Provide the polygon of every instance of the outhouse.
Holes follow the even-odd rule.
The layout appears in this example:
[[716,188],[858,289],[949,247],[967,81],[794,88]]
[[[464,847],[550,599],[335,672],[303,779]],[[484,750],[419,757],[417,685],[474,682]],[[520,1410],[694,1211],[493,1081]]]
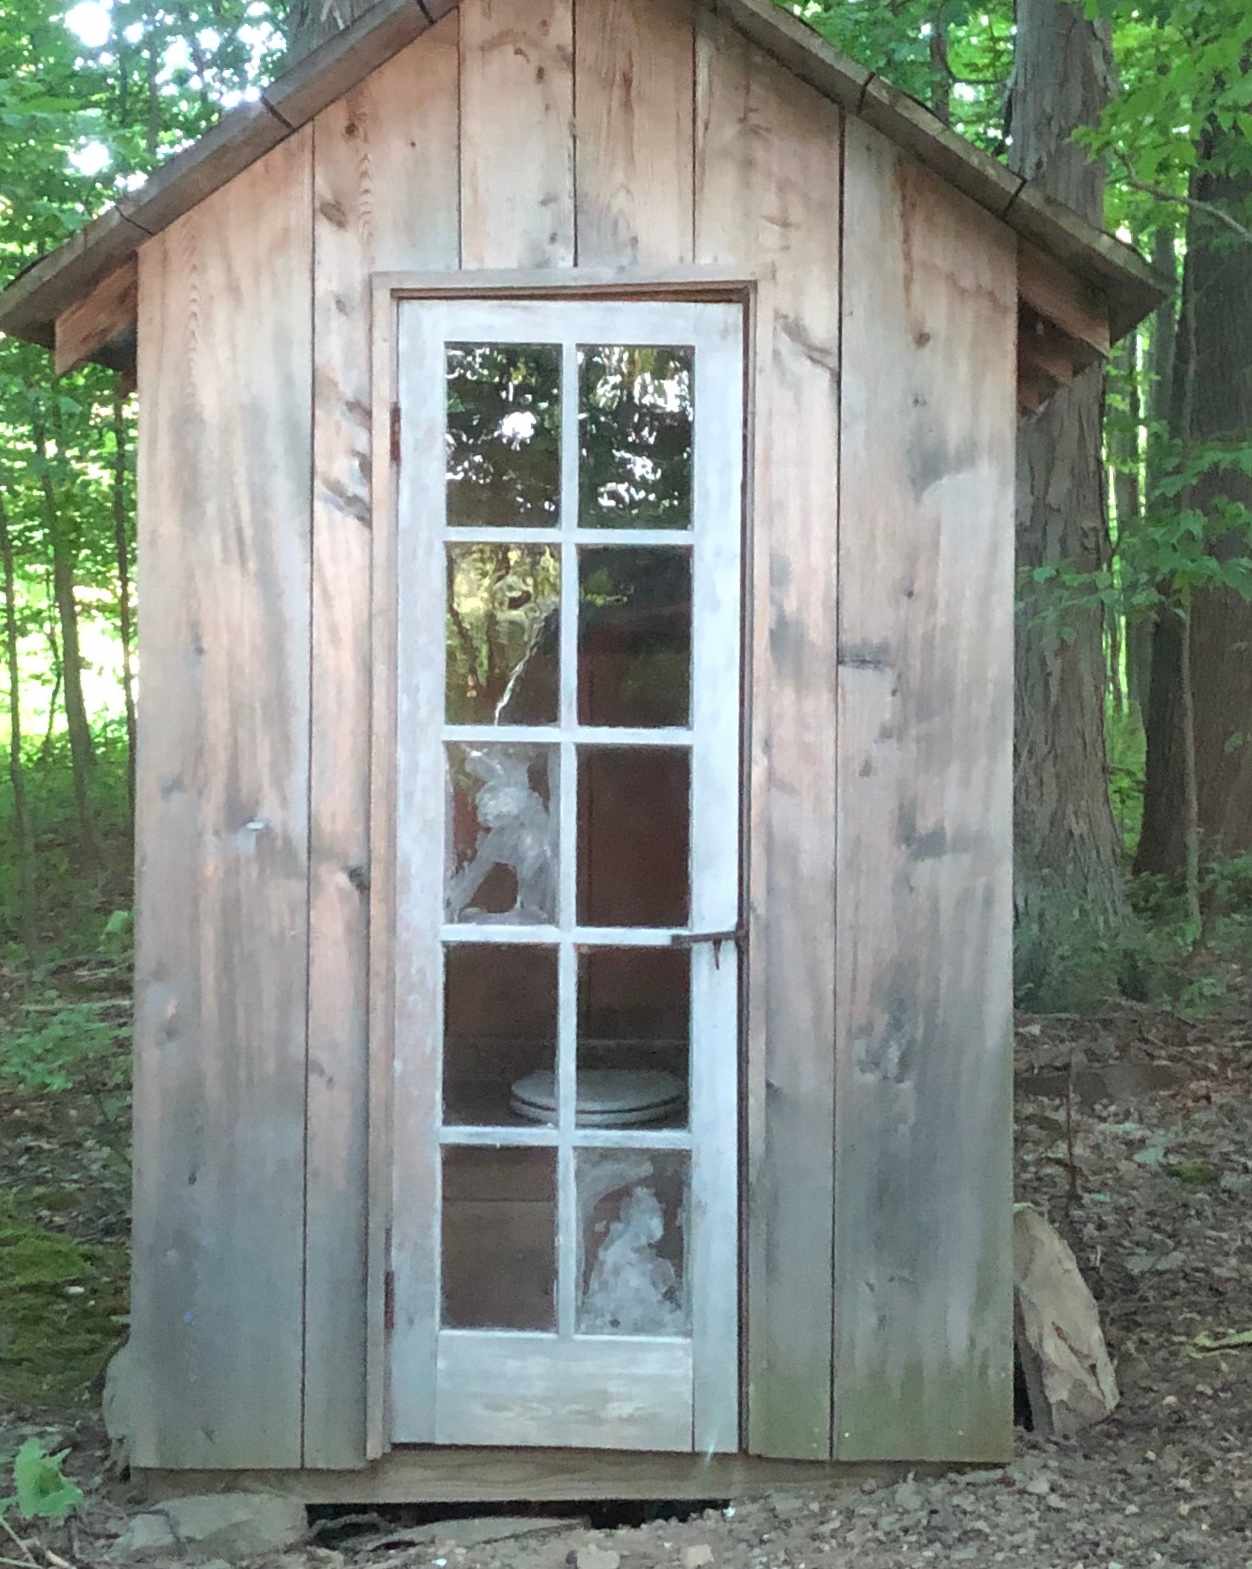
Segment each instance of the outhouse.
[[1051,202],[766,0],[384,0],[7,289],[0,328],[54,346],[59,363],[135,364],[139,397],[140,714],[131,1432],[134,1464],[157,1481],[276,1481],[320,1500],[710,1496],[852,1460],[998,1460],[1011,1445],[1010,801],[1015,423],[1155,306],[1159,284],[1135,254]]

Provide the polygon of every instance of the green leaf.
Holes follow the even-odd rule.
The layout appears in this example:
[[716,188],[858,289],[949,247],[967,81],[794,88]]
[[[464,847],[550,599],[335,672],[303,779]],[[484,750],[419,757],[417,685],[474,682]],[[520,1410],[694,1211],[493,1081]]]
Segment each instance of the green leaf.
[[31,1437],[24,1442],[15,1455],[13,1470],[18,1510],[27,1520],[41,1518],[60,1521],[75,1511],[85,1498],[82,1489],[62,1474],[62,1464],[68,1449],[52,1455],[47,1452],[38,1438]]

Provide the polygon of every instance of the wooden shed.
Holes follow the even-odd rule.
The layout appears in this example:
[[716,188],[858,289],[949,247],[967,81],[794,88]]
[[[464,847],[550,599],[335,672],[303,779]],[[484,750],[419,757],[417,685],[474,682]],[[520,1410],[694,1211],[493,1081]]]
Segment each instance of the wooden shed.
[[1135,254],[1053,203],[765,0],[384,0],[0,296],[0,329],[55,346],[58,363],[135,364],[139,394],[140,707],[132,1424],[133,1462],[157,1481],[271,1480],[321,1500],[707,1496],[845,1461],[999,1460],[1011,1450],[1010,804],[1015,423],[1156,305],[1160,285]]

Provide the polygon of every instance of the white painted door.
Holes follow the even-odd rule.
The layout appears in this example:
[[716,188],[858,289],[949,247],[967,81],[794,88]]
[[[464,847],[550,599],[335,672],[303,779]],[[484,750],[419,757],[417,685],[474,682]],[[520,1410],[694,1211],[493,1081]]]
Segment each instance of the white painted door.
[[738,1448],[738,1019],[736,942],[699,940],[739,924],[742,310],[713,302],[410,300],[399,305],[400,462],[398,523],[397,892],[391,1379],[392,1441],[718,1451]]

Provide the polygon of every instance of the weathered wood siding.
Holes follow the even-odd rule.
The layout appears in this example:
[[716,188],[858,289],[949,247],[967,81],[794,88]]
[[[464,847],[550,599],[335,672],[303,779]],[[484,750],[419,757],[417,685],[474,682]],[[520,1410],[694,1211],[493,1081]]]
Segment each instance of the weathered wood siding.
[[461,185],[461,265],[467,268],[569,266],[575,259],[574,221],[573,12],[571,0],[474,0],[460,8]]
[[370,866],[371,814],[389,795],[370,767],[371,717],[393,713],[393,693],[371,664],[371,476],[382,414],[370,365],[369,275],[376,270],[708,264],[758,280],[750,321],[749,535],[745,579],[748,980],[746,1010],[746,1448],[781,1458],[999,1453],[1008,1401],[1007,809],[1014,249],[998,223],[896,155],[842,112],[708,10],[681,0],[465,0],[296,136],[144,247],[140,270],[143,730],[141,751],[135,1336],[146,1368],[138,1462],[166,1467],[358,1467],[383,1448],[380,1182],[387,1017],[370,1018],[369,965],[387,952],[385,867]]
[[[399,53],[314,120],[314,439],[308,1098],[308,1222],[305,1339],[304,1464],[331,1468],[359,1464],[366,1450],[366,1351],[367,1309],[366,1215],[369,1077],[368,1020],[371,686],[371,453],[370,274],[377,270],[457,268],[457,16],[453,14]],[[377,1389],[371,1396],[375,1424],[381,1415]]]
[[754,1453],[800,1458],[830,1455],[832,1191],[834,1049],[835,547],[838,486],[839,204],[842,117],[839,110],[727,27],[701,14],[697,70],[696,261],[738,266],[757,276],[751,486],[749,735],[747,1078],[747,1442]]
[[1007,230],[863,125],[848,122],[844,184],[843,377],[839,554],[838,1009],[835,1150],[835,1455],[840,1458],[998,1458],[1011,1451],[1010,903],[1015,246]]
[[138,1465],[237,1467],[299,1462],[301,1428],[308,842],[311,386],[311,135],[300,132],[141,249],[139,374],[145,392],[139,451],[140,637],[144,666],[139,738],[133,1335],[143,1373],[133,1457]]

